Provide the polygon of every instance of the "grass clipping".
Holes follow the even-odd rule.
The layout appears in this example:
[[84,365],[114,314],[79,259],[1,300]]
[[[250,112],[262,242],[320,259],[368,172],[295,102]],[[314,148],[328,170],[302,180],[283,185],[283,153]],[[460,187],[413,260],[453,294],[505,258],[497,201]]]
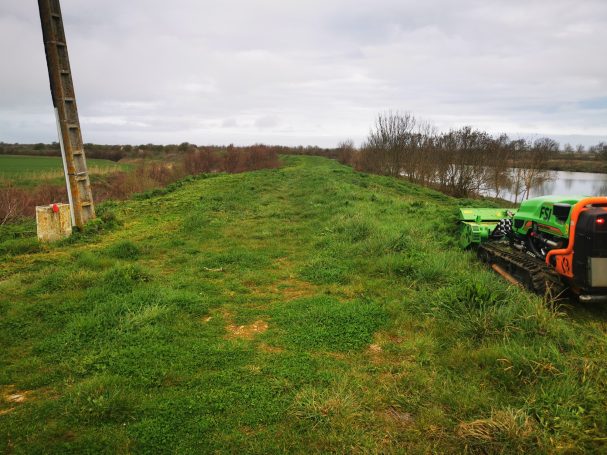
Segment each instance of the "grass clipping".
[[492,412],[491,418],[475,420],[471,422],[463,422],[458,425],[455,432],[457,436],[467,440],[471,446],[485,446],[494,444],[502,450],[506,445],[520,450],[526,447],[537,447],[538,442],[535,423],[524,411],[520,410],[507,409]]

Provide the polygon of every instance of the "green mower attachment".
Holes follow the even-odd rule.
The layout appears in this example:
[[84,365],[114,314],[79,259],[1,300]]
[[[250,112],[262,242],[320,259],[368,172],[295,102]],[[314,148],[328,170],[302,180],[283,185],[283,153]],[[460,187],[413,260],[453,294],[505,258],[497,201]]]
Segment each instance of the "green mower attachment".
[[511,218],[516,211],[507,209],[491,208],[463,208],[459,210],[458,223],[460,227],[459,246],[465,249],[470,246],[479,244],[488,240],[500,222],[502,220]]

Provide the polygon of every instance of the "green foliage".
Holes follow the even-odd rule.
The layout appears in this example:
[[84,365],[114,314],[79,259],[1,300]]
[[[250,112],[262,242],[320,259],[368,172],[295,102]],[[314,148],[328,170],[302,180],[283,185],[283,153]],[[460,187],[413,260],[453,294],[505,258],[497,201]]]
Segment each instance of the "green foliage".
[[96,207],[97,212],[97,216],[103,223],[105,229],[110,229],[118,226],[120,223],[116,215],[115,209],[118,205],[114,202],[109,201],[104,203],[100,204]]
[[109,256],[117,259],[132,260],[138,259],[141,254],[141,248],[133,242],[128,240],[124,240],[113,244],[107,249],[107,253]]
[[302,278],[315,284],[345,284],[348,280],[348,266],[331,258],[321,257],[314,259],[303,266],[300,273]]
[[70,416],[76,422],[85,422],[90,424],[119,423],[126,424],[135,413],[136,399],[128,392],[128,383],[123,377],[100,374],[79,383],[72,389],[66,399],[67,405],[78,411]]
[[4,225],[0,225],[0,245],[7,240],[11,240],[29,237],[34,237],[36,234],[36,227],[35,220],[25,219],[17,223],[9,223]]
[[272,312],[272,320],[280,327],[291,327],[283,336],[284,342],[298,349],[306,350],[312,348],[334,351],[349,351],[362,349],[372,342],[373,334],[388,321],[387,314],[384,308],[369,300],[358,300],[343,302],[330,297],[321,296],[307,299],[297,300],[278,308]]
[[36,252],[41,250],[41,246],[36,237],[30,237],[26,238],[20,238],[16,239],[6,240],[0,243],[0,255],[11,255],[15,256],[23,254],[32,253]]
[[356,217],[340,223],[336,226],[336,232],[340,233],[347,241],[354,243],[362,241],[368,238],[373,231],[373,226],[370,221]]
[[115,266],[105,272],[101,280],[105,288],[107,288],[108,292],[118,294],[129,291],[136,283],[148,281],[151,277],[140,266],[130,264],[125,266]]

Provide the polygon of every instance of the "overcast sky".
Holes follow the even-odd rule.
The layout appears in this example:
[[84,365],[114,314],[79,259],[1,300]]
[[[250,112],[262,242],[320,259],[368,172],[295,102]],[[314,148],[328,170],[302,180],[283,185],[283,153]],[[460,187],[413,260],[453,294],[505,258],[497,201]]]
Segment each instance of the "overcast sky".
[[[409,111],[445,130],[467,124],[494,133],[549,135],[563,141],[588,144],[607,139],[607,0],[360,0],[171,0],[61,0],[84,140],[97,143],[148,143],[247,144],[256,142],[332,146],[346,137],[362,142],[378,112],[389,110]],[[57,140],[37,6],[34,0],[0,0],[0,142],[49,142]]]

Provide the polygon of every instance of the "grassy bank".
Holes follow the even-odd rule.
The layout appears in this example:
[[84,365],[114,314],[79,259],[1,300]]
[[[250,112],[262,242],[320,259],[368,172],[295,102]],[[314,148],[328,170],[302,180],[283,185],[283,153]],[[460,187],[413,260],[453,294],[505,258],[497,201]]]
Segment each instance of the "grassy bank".
[[457,248],[454,236],[456,206],[468,203],[391,178],[360,174],[323,158],[287,158],[283,169],[196,179],[159,197],[129,201],[105,209],[105,227],[114,223],[110,208],[121,225],[60,244],[41,248],[26,238],[0,237],[0,449],[11,453],[156,452],[429,452],[526,453],[605,450],[607,419],[607,367],[606,312],[579,308],[562,314],[530,294],[509,286]]
[[549,160],[546,165],[546,169],[557,171],[577,172],[594,173],[607,173],[607,160],[593,159],[559,159],[555,160]]

